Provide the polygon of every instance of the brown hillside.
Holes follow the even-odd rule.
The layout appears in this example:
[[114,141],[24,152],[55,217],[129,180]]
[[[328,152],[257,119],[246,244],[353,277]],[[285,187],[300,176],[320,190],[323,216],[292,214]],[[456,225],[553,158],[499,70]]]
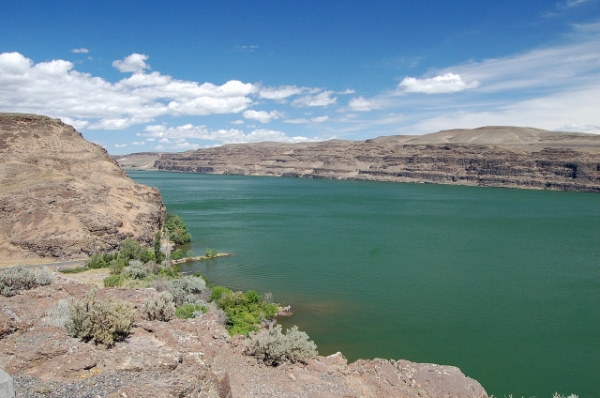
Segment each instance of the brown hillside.
[[[292,144],[268,143],[229,145],[175,154],[154,154],[154,169],[174,171],[223,174],[287,176],[291,177],[368,180],[430,183],[593,192],[600,192],[600,135],[546,131],[532,128],[506,127],[483,127],[475,129],[447,130],[421,136],[391,136],[359,141],[334,140],[325,142]],[[133,168],[137,165],[147,168],[153,158],[151,154],[134,154],[118,159],[126,167]]]
[[42,116],[15,114],[0,114],[0,264],[33,263],[63,259],[86,258],[91,252],[115,250],[125,237],[133,237],[149,244],[164,220],[165,210],[158,190],[135,183],[100,146],[87,142],[74,128],[63,123],[59,120]]

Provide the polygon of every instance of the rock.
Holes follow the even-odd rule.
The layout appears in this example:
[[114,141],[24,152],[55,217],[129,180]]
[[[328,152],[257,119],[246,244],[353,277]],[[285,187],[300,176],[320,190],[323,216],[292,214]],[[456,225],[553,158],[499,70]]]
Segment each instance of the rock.
[[[380,359],[362,360],[349,364],[340,352],[326,357],[319,356],[305,364],[286,364],[276,367],[269,367],[243,354],[244,336],[229,338],[217,315],[210,312],[197,319],[176,319],[166,322],[142,320],[140,311],[132,334],[109,349],[70,337],[62,328],[44,325],[44,315],[62,299],[82,298],[90,286],[57,278],[57,282],[9,297],[0,296],[0,306],[9,321],[18,317],[19,329],[0,338],[0,362],[15,382],[14,387],[19,396],[34,395],[46,390],[52,396],[106,396],[114,398],[131,397],[174,397],[238,398],[263,396],[294,397],[444,397],[484,398],[488,396],[479,383],[465,376],[456,367]],[[155,294],[155,289],[101,289],[96,293],[99,299],[109,296],[136,305]],[[9,307],[12,315],[6,315]]]
[[12,398],[15,396],[15,392],[13,383],[13,379],[0,367],[0,398]]
[[[177,154],[161,153],[131,154],[117,159],[124,167],[201,173],[278,176],[321,179],[345,179],[428,183],[595,192],[600,192],[600,135],[576,133],[554,132],[530,128],[506,127],[484,127],[470,130],[448,130],[421,136],[397,136],[381,137],[364,141],[346,141],[334,140],[325,142],[292,144],[274,143],[241,144],[201,149]],[[155,165],[148,167],[153,159]]]
[[42,116],[0,113],[0,264],[11,265],[18,263],[46,260],[50,261],[86,258],[94,252],[116,250],[125,238],[131,237],[148,245],[152,244],[155,232],[161,228],[165,215],[165,208],[158,190],[135,183],[101,147],[86,141],[74,128],[63,123],[59,120]]

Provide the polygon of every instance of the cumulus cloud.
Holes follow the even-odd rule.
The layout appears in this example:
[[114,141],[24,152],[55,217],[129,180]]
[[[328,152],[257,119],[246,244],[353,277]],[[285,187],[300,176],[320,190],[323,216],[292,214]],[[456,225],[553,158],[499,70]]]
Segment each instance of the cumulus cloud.
[[149,57],[143,54],[134,53],[122,60],[116,60],[111,64],[121,72],[129,72],[140,73],[151,67],[145,62]]
[[359,96],[361,97],[354,98],[350,100],[348,105],[352,111],[359,111],[364,112],[373,110],[378,108],[379,107],[375,101],[371,101],[364,98],[365,97]]
[[298,98],[292,102],[292,105],[298,107],[326,107],[335,104],[337,101],[337,97],[331,97],[334,95],[334,91],[330,90],[327,90],[315,95],[308,95]]
[[238,113],[247,109],[253,102],[251,96],[259,90],[255,85],[234,80],[218,85],[207,82],[202,84],[192,81],[178,80],[158,72],[146,73],[148,56],[140,54],[133,54],[120,61],[113,63],[117,69],[135,73],[115,83],[74,70],[74,64],[64,60],[54,60],[35,64],[32,60],[16,52],[0,54],[0,108],[4,111],[39,113],[66,119],[77,128],[100,129],[123,129],[136,124],[151,122],[160,116],[201,115]]
[[403,92],[410,93],[423,93],[427,94],[448,93],[454,93],[479,86],[479,82],[474,81],[467,83],[463,80],[460,75],[452,73],[446,73],[446,74],[428,78],[420,79],[412,77],[405,77],[398,86],[398,89]]
[[271,112],[251,110],[245,110],[243,116],[247,119],[256,120],[262,123],[270,123],[273,119],[281,118],[281,113],[277,111],[271,111]]
[[89,50],[86,48],[76,48],[71,50],[72,53],[85,53],[85,54],[89,53]]

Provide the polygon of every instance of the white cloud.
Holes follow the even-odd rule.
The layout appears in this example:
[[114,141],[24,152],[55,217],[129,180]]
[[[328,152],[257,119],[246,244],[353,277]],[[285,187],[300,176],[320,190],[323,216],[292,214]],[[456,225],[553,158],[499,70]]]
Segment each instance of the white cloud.
[[365,97],[359,96],[361,97],[354,98],[350,100],[348,106],[349,104],[350,109],[354,111],[360,111],[364,112],[373,110],[378,108],[379,107],[375,101],[371,101],[364,98]]
[[596,134],[600,134],[600,125],[584,124],[574,123],[570,123],[556,129],[556,131],[577,132],[589,133]]
[[335,104],[337,101],[337,97],[331,97],[335,93],[331,90],[327,90],[315,95],[308,95],[298,98],[292,102],[292,106],[303,107],[326,107]]
[[315,117],[311,118],[311,121],[317,123],[321,123],[329,120],[329,117],[327,116],[318,116],[320,117]]
[[138,146],[145,145],[145,141],[136,141],[132,142],[132,145]]
[[148,64],[145,62],[149,57],[143,54],[133,53],[127,57],[122,60],[116,60],[111,64],[121,72],[128,72],[141,73],[145,70],[150,68]]
[[71,50],[72,53],[85,53],[85,54],[89,53],[89,50],[86,48],[76,48]]
[[231,122],[231,124],[238,125],[240,125],[246,123],[242,120],[235,120]]
[[127,146],[127,144],[115,144],[114,146],[117,148],[123,148]]
[[243,116],[247,119],[256,120],[262,123],[270,123],[273,119],[281,118],[281,113],[277,111],[271,111],[271,112],[251,110],[245,110]]
[[123,129],[132,125],[150,122],[163,115],[201,115],[239,113],[248,108],[253,102],[251,96],[259,90],[255,85],[234,80],[218,85],[207,82],[202,84],[192,81],[178,80],[158,72],[145,73],[147,55],[133,54],[122,61],[115,61],[118,68],[123,71],[135,71],[132,75],[115,83],[74,70],[74,64],[64,60],[54,60],[35,64],[19,53],[0,53],[0,110],[11,112],[40,113],[62,118],[78,128],[101,129]]
[[203,125],[197,125],[188,124],[175,127],[169,127],[162,125],[157,125],[147,126],[143,135],[167,143],[175,142],[183,140],[195,140],[216,141],[223,144],[248,143],[269,141],[290,143],[295,142],[322,141],[318,138],[310,138],[299,136],[291,137],[287,136],[285,132],[275,130],[263,129],[255,129],[248,134],[239,129],[222,129],[212,130]]
[[260,98],[268,99],[273,100],[282,100],[286,99],[291,96],[300,94],[305,92],[309,89],[303,87],[299,87],[291,85],[286,86],[276,87],[267,87],[261,88],[258,94]]
[[400,84],[399,82],[398,88],[400,91],[410,93],[423,93],[427,94],[446,93],[454,93],[479,86],[479,82],[475,81],[467,83],[462,79],[460,75],[452,73],[446,73],[446,74],[428,78],[420,79],[412,77],[405,77]]

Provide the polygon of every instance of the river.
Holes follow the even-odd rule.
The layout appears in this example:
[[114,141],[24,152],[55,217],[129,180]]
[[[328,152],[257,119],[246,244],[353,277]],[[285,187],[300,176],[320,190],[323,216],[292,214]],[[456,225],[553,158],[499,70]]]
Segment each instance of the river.
[[271,292],[276,301],[291,305],[295,316],[283,321],[285,326],[297,325],[317,343],[321,356],[341,351],[349,359],[383,357],[458,366],[465,374],[481,382],[490,395],[551,397],[554,391],[579,394],[580,398],[600,396],[600,195],[596,194],[416,184],[207,175],[157,172],[128,172],[137,182],[158,187],[169,212],[181,215],[194,237],[190,248],[197,256],[209,248],[234,254],[229,257],[194,263],[186,267],[201,271],[213,283],[237,289]]

